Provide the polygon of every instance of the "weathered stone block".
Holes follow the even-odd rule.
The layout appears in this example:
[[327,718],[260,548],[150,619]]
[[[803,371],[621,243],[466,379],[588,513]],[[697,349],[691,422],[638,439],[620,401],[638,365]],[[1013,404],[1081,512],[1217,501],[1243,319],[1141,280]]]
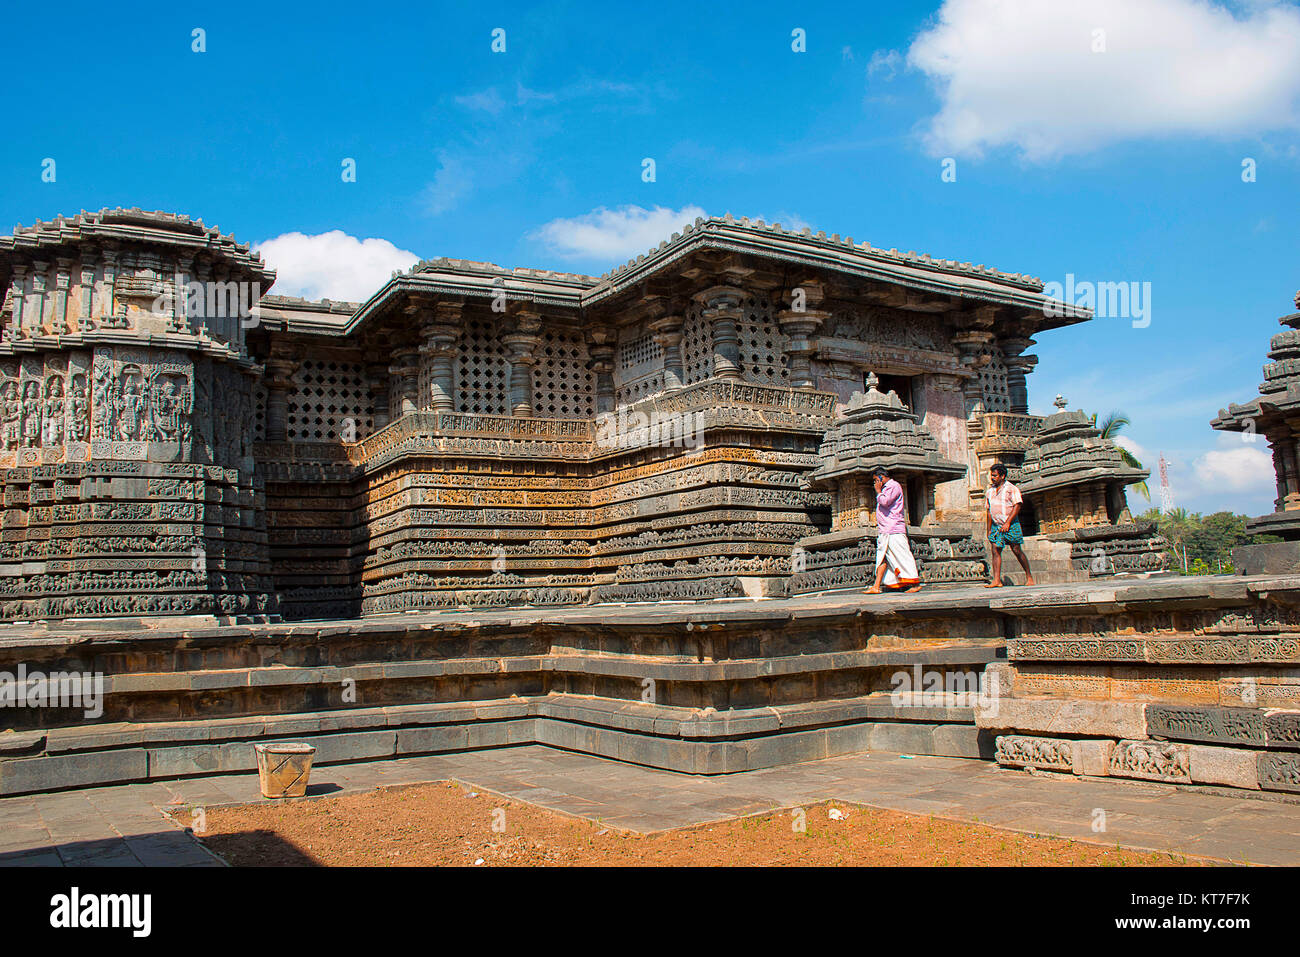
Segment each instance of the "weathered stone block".
[[958,724],[944,725],[935,726],[931,737],[933,754],[945,756],[988,760],[992,755],[991,740],[972,725],[966,724]]
[[1072,773],[1075,769],[1072,741],[1019,735],[1003,735],[997,737],[995,758],[1000,765],[1014,767],[1028,767]]
[[1286,541],[1282,542],[1240,546],[1230,550],[1230,557],[1237,572],[1243,575],[1292,575],[1300,573],[1300,541]]
[[1264,734],[1267,748],[1300,749],[1300,711],[1274,711],[1267,714],[1264,719]]
[[1263,753],[1258,756],[1258,780],[1262,789],[1300,793],[1300,754],[1285,754]]
[[397,730],[396,745],[396,753],[400,755],[434,753],[449,751],[466,750],[468,746],[468,730],[463,724],[431,727],[407,728]]
[[1096,776],[1108,775],[1111,753],[1116,742],[1108,740],[1071,741],[1074,772],[1079,775]]
[[111,783],[143,780],[147,775],[147,755],[144,749],[119,750],[26,758],[15,758],[0,762],[0,795],[19,794]]
[[1251,789],[1259,789],[1258,772],[1258,753],[1240,749],[1190,745],[1188,749],[1190,778],[1193,783],[1223,785]]
[[1119,740],[1111,751],[1108,770],[1110,776],[1162,781],[1174,783],[1191,783],[1190,770],[1189,747],[1181,744],[1144,740]]
[[997,730],[1006,729],[1021,732],[1098,736],[1132,739],[1146,739],[1145,703],[1135,702],[1047,699],[1004,698],[978,704],[975,711],[977,727]]
[[303,741],[317,747],[314,763],[318,765],[393,756],[396,752],[396,731],[383,730],[304,737]]
[[1150,737],[1263,747],[1265,743],[1264,712],[1260,710],[1214,707],[1150,704],[1147,709],[1147,730]]

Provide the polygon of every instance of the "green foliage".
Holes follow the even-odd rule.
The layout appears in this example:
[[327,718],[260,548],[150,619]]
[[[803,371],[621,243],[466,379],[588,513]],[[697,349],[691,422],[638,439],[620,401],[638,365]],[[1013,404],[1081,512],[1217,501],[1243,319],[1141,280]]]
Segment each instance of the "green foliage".
[[1159,532],[1169,543],[1168,551],[1170,568],[1189,575],[1229,574],[1234,572],[1230,557],[1231,548],[1277,540],[1274,536],[1250,535],[1245,532],[1246,516],[1222,511],[1203,516],[1180,508],[1164,513],[1151,509],[1139,516],[1139,520],[1156,522]]
[[[1091,417],[1093,427],[1098,428],[1102,437],[1113,441],[1127,426],[1131,425],[1131,420],[1122,412],[1110,412],[1105,419],[1099,425],[1097,421],[1097,414],[1093,413]],[[1146,468],[1130,451],[1118,445],[1122,459],[1126,465],[1138,469]],[[1147,482],[1143,481],[1132,486],[1145,500],[1150,501],[1150,491]]]

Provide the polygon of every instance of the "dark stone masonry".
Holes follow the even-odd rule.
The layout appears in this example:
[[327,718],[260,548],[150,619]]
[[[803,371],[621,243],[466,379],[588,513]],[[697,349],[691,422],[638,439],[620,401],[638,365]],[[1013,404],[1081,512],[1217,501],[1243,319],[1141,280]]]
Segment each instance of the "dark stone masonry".
[[[116,209],[22,227],[0,241],[0,414],[5,474],[0,550],[0,679],[26,672],[102,677],[100,706],[5,707],[0,735],[0,795],[252,769],[254,741],[308,740],[323,764],[534,742],[677,771],[714,775],[872,749],[963,757],[1071,774],[1300,794],[1300,580],[1288,575],[1187,578],[1165,575],[1162,539],[1128,512],[1124,488],[1145,479],[1081,411],[1028,414],[1033,337],[1090,316],[1046,299],[1039,279],[743,220],[703,219],[602,278],[437,258],[395,275],[361,305],[268,296],[275,275],[244,244],[185,216]],[[1255,526],[1284,534],[1299,509],[1290,329],[1276,338],[1260,399],[1221,413],[1215,427],[1264,434],[1276,453],[1279,510]],[[1023,522],[1039,588],[986,591],[983,485],[999,460],[1026,494]],[[885,465],[907,489],[909,535],[928,587],[917,595],[867,598],[876,534],[871,469]]]
[[771,596],[859,584],[874,537],[874,498],[867,470],[882,462],[897,469],[909,492],[911,531],[926,582],[971,582],[987,575],[980,517],[988,464],[1002,459],[1027,490],[1026,529],[1043,548],[1073,541],[1069,560],[1043,564],[1047,578],[1080,579],[1163,567],[1159,540],[1129,521],[1122,488],[1143,479],[1075,412],[1042,419],[1027,414],[1032,336],[1089,318],[1086,312],[1046,307],[1042,283],[1031,277],[742,220],[704,219],[602,278],[449,259],[426,261],[394,277],[361,305],[270,297],[274,275],[247,246],[187,216],[108,209],[21,228],[0,240],[0,281],[7,290],[0,319],[0,412],[3,418],[4,521],[0,536],[0,618],[17,621],[109,616],[208,615],[224,621],[348,617],[405,610]]

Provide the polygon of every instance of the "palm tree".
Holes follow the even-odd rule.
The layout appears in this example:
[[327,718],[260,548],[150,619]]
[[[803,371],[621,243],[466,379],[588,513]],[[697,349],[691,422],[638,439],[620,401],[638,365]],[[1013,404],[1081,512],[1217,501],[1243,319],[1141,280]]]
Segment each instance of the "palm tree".
[[1171,509],[1163,514],[1159,522],[1159,533],[1170,543],[1176,556],[1181,557],[1184,573],[1187,574],[1188,558],[1185,540],[1199,523],[1199,515],[1194,515],[1181,508]]
[[[1099,429],[1102,438],[1114,440],[1127,426],[1131,425],[1131,420],[1124,413],[1116,411],[1109,414],[1098,427],[1096,412],[1091,418],[1094,427]],[[1127,449],[1117,444],[1123,462],[1130,467],[1138,469],[1144,468],[1141,462]],[[1150,491],[1147,482],[1143,481],[1134,485],[1135,490],[1141,494],[1145,500],[1150,501]]]

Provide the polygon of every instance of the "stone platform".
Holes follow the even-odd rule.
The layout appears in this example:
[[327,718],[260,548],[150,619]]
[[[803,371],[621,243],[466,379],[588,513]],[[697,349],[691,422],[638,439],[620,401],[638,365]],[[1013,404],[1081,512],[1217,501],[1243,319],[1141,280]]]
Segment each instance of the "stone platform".
[[1003,611],[1017,618],[1007,644],[1007,662],[992,667],[1001,694],[980,702],[976,725],[996,734],[996,760],[1002,765],[1095,776],[1300,793],[1300,577],[1217,577],[1152,580],[1141,586],[1042,590],[1000,603]]
[[[674,771],[714,774],[771,767],[872,749],[969,758],[992,758],[996,739],[1045,732],[1022,714],[1083,707],[1081,723],[1051,728],[1060,741],[1095,740],[1112,735],[1104,715],[1122,710],[1125,742],[1159,734],[1142,725],[1152,704],[1186,705],[1190,688],[1230,687],[1248,672],[1270,690],[1256,708],[1272,726],[1292,714],[1278,695],[1300,685],[1300,626],[1286,603],[1300,596],[1300,579],[1176,578],[998,590],[954,587],[899,596],[868,596],[856,591],[793,598],[503,611],[417,613],[344,621],[218,626],[201,622],[73,623],[0,627],[0,671],[95,672],[104,674],[103,714],[90,720],[78,709],[0,708],[0,793],[13,794],[250,770],[255,742],[288,739],[313,742],[321,765],[525,744],[541,744]],[[1072,704],[1080,683],[1039,677],[1029,665],[1035,645],[1068,631],[1073,640],[1135,647],[1121,665],[1100,665],[1108,696]],[[1195,660],[1158,649],[1209,640],[1216,648]],[[1294,758],[1263,740],[1242,743],[1255,756]],[[997,685],[979,680],[989,664]],[[1012,669],[997,663],[1010,647]]]

